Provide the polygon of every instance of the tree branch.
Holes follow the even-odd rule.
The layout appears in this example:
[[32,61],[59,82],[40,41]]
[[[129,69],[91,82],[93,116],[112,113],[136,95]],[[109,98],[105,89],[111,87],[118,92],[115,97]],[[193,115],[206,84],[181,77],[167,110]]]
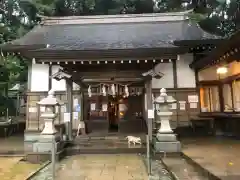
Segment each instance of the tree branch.
[[2,12],[6,13],[8,12],[0,7],[0,11],[4,11]]

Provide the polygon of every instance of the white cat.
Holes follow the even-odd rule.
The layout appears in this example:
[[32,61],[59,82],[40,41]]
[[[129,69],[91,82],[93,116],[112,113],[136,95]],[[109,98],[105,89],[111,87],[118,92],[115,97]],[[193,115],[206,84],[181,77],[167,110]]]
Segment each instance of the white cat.
[[134,145],[135,147],[135,144],[141,144],[141,138],[140,137],[128,136],[126,138],[128,141],[129,146],[132,142]]

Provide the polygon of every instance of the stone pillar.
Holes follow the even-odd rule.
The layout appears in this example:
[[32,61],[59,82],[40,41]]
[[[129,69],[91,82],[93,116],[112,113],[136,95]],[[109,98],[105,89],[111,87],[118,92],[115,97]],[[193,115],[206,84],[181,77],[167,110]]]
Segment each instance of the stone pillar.
[[181,150],[181,145],[179,141],[177,141],[176,136],[173,132],[172,128],[171,130],[170,122],[169,122],[173,113],[171,112],[170,111],[170,105],[174,103],[176,103],[176,101],[173,97],[166,94],[166,91],[163,87],[160,91],[160,96],[159,96],[154,100],[155,108],[156,113],[158,117],[156,118],[157,124],[161,124],[158,130],[156,137],[154,141],[155,150],[158,152],[180,152]]
[[73,113],[73,94],[72,96],[73,83],[71,79],[66,79],[66,90],[67,104],[66,109],[69,114],[70,112],[70,122],[66,122],[66,129],[68,140],[71,141],[73,140],[72,127],[72,121],[73,117],[72,119]]
[[37,153],[50,152],[51,152],[53,141],[55,141],[58,148],[61,139],[59,134],[55,128],[54,123],[54,121],[57,115],[55,112],[56,106],[59,106],[63,104],[63,103],[54,96],[54,91],[52,90],[50,90],[47,97],[43,99],[39,102],[37,103],[41,106],[44,106],[46,109],[46,111],[39,117],[44,119],[44,128],[40,134],[40,135],[37,142],[33,144],[33,152]]

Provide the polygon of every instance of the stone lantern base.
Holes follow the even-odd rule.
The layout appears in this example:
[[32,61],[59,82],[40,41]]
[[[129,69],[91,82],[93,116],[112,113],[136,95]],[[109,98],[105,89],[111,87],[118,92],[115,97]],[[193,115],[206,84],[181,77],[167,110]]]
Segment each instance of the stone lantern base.
[[56,150],[57,152],[62,149],[61,146],[61,139],[59,133],[54,133],[56,134],[40,134],[39,139],[38,137],[38,141],[33,144],[33,152],[38,153],[51,153],[52,148],[53,146],[53,142],[55,142],[56,148]]
[[175,153],[181,152],[181,145],[180,141],[178,141],[175,134],[171,133],[158,133],[156,137],[153,138],[153,142],[155,151],[158,152]]
[[154,146],[156,151],[159,152],[174,153],[181,152],[181,143],[177,140],[176,136],[170,126],[170,122],[169,121],[172,114],[172,112],[158,112],[158,114],[161,120],[161,124],[156,136],[154,139]]

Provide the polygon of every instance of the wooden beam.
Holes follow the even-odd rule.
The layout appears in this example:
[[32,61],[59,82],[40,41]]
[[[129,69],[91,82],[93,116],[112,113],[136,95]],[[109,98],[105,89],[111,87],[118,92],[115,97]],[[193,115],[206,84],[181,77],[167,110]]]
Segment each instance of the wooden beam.
[[177,63],[175,59],[173,62],[172,60],[173,70],[173,76],[174,88],[177,88],[178,86],[177,72]]
[[113,71],[111,72],[118,71],[129,71],[129,72],[138,70],[139,71],[143,71],[141,72],[147,71],[153,68],[157,63],[156,61],[155,63],[151,61],[146,63],[145,62],[139,63],[129,63],[115,64],[111,63],[103,64],[81,64],[75,65],[77,64],[62,64],[61,66],[65,69],[70,72],[80,72],[78,73],[85,72],[100,72]]
[[73,60],[86,60],[86,59],[90,60],[94,59],[96,60],[101,59],[110,60],[123,59],[127,58],[125,59],[154,58],[158,57],[161,58],[165,58],[172,59],[176,58],[177,54],[185,53],[189,51],[186,48],[174,47],[165,48],[167,47],[163,48],[150,48],[128,49],[123,49],[101,50],[56,50],[46,49],[30,51],[23,52],[23,55],[31,59],[34,58],[43,60],[48,61],[66,61],[66,59]]
[[122,71],[118,70],[120,71],[106,70],[105,68],[105,71],[87,71],[86,72],[84,71],[68,72],[71,73],[72,77],[76,79],[89,78],[113,78],[111,77],[118,78],[128,78],[141,77],[143,72],[137,69],[132,71],[128,71],[126,70]]
[[173,43],[174,45],[179,46],[187,47],[198,46],[202,46],[217,45],[225,40],[221,39],[204,39],[206,40],[200,39],[202,40],[175,40]]

